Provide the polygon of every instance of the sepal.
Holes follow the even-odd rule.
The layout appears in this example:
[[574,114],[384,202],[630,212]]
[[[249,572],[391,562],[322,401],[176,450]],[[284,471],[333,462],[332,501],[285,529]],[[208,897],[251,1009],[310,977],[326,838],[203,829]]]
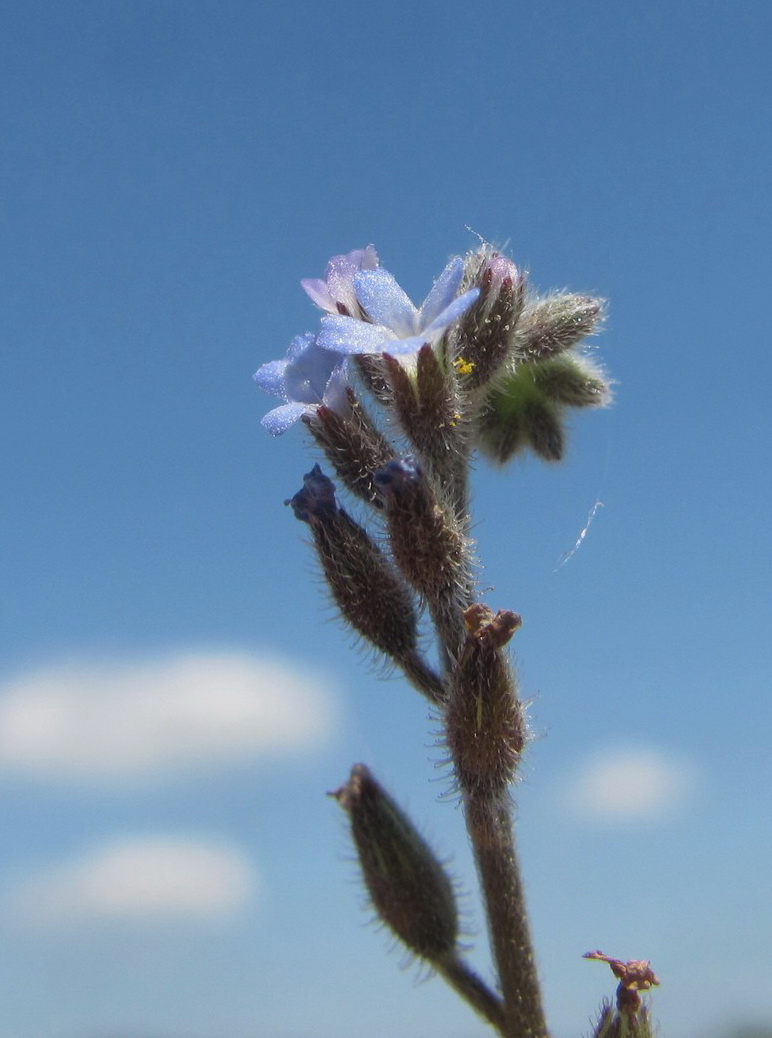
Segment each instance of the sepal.
[[563,354],[542,362],[528,366],[535,386],[546,398],[557,404],[575,407],[599,407],[608,405],[611,400],[611,388],[602,370],[589,359],[571,354]]
[[565,453],[565,416],[567,407],[597,407],[606,405],[611,400],[611,391],[602,371],[587,358],[562,354],[542,361],[522,362],[511,366],[491,384],[480,406],[474,425],[475,442],[481,452],[496,464],[505,464],[517,453],[529,448],[545,461],[560,461]]
[[444,366],[434,348],[427,344],[420,348],[413,363],[409,366],[389,354],[383,354],[383,362],[391,384],[392,408],[402,428],[438,485],[449,491],[448,497],[453,497],[452,490],[459,460],[465,457],[462,425],[455,373]]
[[476,604],[463,612],[467,633],[461,654],[450,678],[445,720],[446,738],[459,788],[466,793],[492,797],[504,791],[513,779],[527,736],[527,729],[522,705],[516,695],[515,679],[503,648],[521,624],[520,616],[510,611],[500,611],[496,614],[482,604]]
[[468,605],[471,592],[471,577],[469,573],[469,543],[450,510],[440,504],[422,467],[411,456],[391,462],[373,477],[382,496],[392,555],[401,572],[414,589],[425,599],[444,645],[453,653],[460,647],[463,628],[461,613]]
[[510,259],[488,245],[466,257],[464,284],[478,285],[480,292],[479,298],[462,319],[455,344],[456,362],[464,390],[471,390],[484,385],[501,369],[513,352],[516,329],[525,304],[526,276]]
[[575,346],[583,339],[595,333],[604,317],[604,301],[590,296],[567,293],[559,293],[529,301],[523,311],[515,334],[515,348],[518,356],[525,360],[538,360],[557,355]]
[[340,412],[321,405],[302,419],[316,441],[321,446],[340,479],[352,493],[375,507],[381,507],[381,501],[373,480],[373,473],[387,464],[394,456],[391,446],[374,424],[351,388],[347,389],[348,407]]

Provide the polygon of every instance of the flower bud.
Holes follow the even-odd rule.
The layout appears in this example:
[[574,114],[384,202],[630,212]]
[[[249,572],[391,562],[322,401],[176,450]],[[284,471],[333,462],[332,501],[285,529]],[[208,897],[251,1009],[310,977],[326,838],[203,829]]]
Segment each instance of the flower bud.
[[446,646],[454,652],[460,645],[463,628],[461,612],[469,603],[472,581],[468,569],[468,542],[461,532],[453,515],[439,504],[423,471],[411,456],[391,462],[374,476],[375,482],[383,497],[392,554],[402,574],[427,602],[433,619]]
[[495,380],[488,392],[476,420],[474,429],[476,445],[484,455],[498,465],[506,464],[517,453],[530,448],[545,461],[560,461],[564,452],[564,436],[559,405],[552,403],[538,385],[534,375],[535,365],[521,364]]
[[483,453],[496,463],[503,464],[519,451],[530,447],[542,460],[557,461],[562,459],[565,447],[564,414],[567,407],[595,407],[607,405],[611,398],[611,389],[601,370],[587,358],[570,354],[561,354],[541,361],[522,361],[509,367],[492,382],[480,406],[474,429],[476,444]]
[[464,389],[473,389],[486,383],[503,365],[511,355],[517,325],[524,306],[525,298],[526,275],[510,259],[488,245],[466,257],[465,284],[480,287],[480,296],[461,321],[456,347],[457,361]]
[[375,482],[384,500],[393,555],[404,575],[420,594],[430,599],[456,584],[461,570],[464,547],[464,540],[454,523],[437,502],[422,469],[410,456],[392,461],[375,475]]
[[611,390],[600,369],[587,358],[569,354],[563,354],[542,362],[528,365],[535,387],[539,390],[551,401],[561,405],[577,407],[593,407],[604,406],[610,402]]
[[562,293],[530,301],[523,310],[515,336],[515,347],[518,357],[525,360],[539,360],[556,355],[574,347],[583,339],[596,331],[604,315],[604,305],[602,300],[596,298],[567,293]]
[[444,689],[440,678],[424,664],[417,649],[418,627],[413,597],[406,583],[366,532],[336,502],[333,483],[317,465],[304,478],[304,487],[285,504],[291,505],[297,518],[309,524],[319,559],[334,600],[345,621],[377,649],[397,662],[420,690],[436,703],[442,698]]
[[373,473],[388,463],[394,456],[390,444],[375,426],[350,387],[347,392],[349,406],[343,414],[322,405],[305,416],[303,420],[333,466],[337,474],[351,492],[371,505],[381,508],[381,501],[373,481]]
[[464,611],[467,634],[463,649],[450,678],[445,720],[446,737],[459,787],[466,793],[495,795],[503,792],[512,780],[526,739],[526,725],[522,706],[515,693],[515,680],[503,647],[521,623],[520,616],[510,611],[500,611],[495,615],[485,605],[477,604]]
[[599,1018],[592,1032],[592,1038],[654,1038],[657,1032],[651,1023],[649,1010],[641,1004],[638,998],[639,1007],[631,1013],[612,1005],[607,1001],[602,1004]]
[[405,813],[378,783],[364,763],[353,766],[348,782],[333,794],[348,814],[363,877],[372,903],[379,917],[412,953],[431,962],[447,958],[454,953],[458,937],[458,912],[452,883],[441,863]]

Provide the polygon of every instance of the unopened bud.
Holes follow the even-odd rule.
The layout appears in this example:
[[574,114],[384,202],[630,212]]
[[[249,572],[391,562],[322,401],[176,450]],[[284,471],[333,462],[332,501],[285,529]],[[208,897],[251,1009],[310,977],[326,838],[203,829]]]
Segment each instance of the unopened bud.
[[516,695],[514,676],[503,648],[521,622],[520,617],[509,610],[496,613],[479,604],[465,610],[464,617],[467,627],[467,636],[459,660],[450,677],[448,702],[445,717],[446,738],[459,786],[465,793],[501,794],[513,779],[527,733],[523,708]]
[[657,1032],[652,1025],[649,1011],[647,1007],[641,1004],[640,1000],[635,993],[630,993],[634,995],[639,1005],[633,1010],[621,1008],[606,1001],[601,1005],[599,1018],[592,1032],[592,1038],[654,1038]]
[[347,392],[349,406],[343,414],[322,405],[311,411],[304,418],[305,423],[333,466],[337,474],[352,493],[376,507],[381,507],[380,499],[373,482],[373,473],[388,463],[394,456],[391,446],[374,424],[350,387]]
[[452,883],[443,866],[406,814],[378,783],[364,764],[353,766],[348,783],[333,794],[348,814],[363,876],[371,901],[379,917],[413,954],[432,962],[453,955],[458,937],[458,912]]
[[480,287],[480,297],[464,316],[460,324],[456,347],[457,356],[463,367],[460,372],[464,376],[462,383],[465,389],[473,389],[486,383],[503,365],[511,354],[515,338],[515,330],[524,307],[526,276],[510,259],[488,245],[466,257],[465,284]]
[[517,355],[524,360],[539,360],[556,355],[574,347],[582,340],[596,331],[604,315],[604,305],[602,300],[596,298],[567,293],[562,293],[534,300],[526,304],[518,324],[515,340]]
[[309,523],[312,527],[322,524],[327,520],[335,517],[338,511],[334,485],[332,481],[322,472],[321,468],[317,463],[312,470],[303,477],[303,487],[291,498],[284,501],[285,505],[291,506],[297,519]]
[[601,370],[586,357],[579,357],[573,354],[563,354],[543,362],[528,365],[527,371],[531,373],[535,385],[549,401],[567,406],[580,407],[593,407],[604,406],[610,402],[611,396],[610,387]]
[[480,451],[496,464],[505,464],[516,454],[529,448],[545,461],[559,461],[563,458],[565,442],[560,405],[549,400],[535,380],[534,369],[536,365],[522,364],[495,380],[488,392],[475,423],[475,441]]
[[[309,524],[319,559],[333,597],[344,619],[372,645],[413,673],[417,666],[417,617],[410,589],[368,534],[337,504],[333,484],[317,465],[304,478],[304,487],[286,503],[292,506],[297,518]],[[430,697],[437,700],[441,694],[441,682],[436,678],[436,688]]]
[[453,515],[439,504],[423,471],[412,457],[392,461],[375,476],[375,483],[383,497],[392,555],[405,578],[425,599],[446,646],[459,647],[462,628],[461,611],[468,605],[472,579],[468,571],[468,542],[461,532]]
[[393,555],[403,573],[417,591],[428,598],[433,598],[457,582],[462,564],[464,540],[453,521],[435,500],[430,486],[421,468],[411,456],[390,462],[386,467],[375,474],[375,482],[384,500]]

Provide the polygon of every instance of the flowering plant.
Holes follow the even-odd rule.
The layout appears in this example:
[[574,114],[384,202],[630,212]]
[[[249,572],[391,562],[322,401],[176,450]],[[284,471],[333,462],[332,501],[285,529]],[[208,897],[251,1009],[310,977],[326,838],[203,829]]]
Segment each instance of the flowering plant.
[[[469,470],[475,450],[500,467],[527,450],[552,463],[565,455],[565,418],[570,409],[602,406],[610,400],[609,382],[582,345],[603,320],[603,303],[596,298],[566,293],[539,296],[528,288],[526,274],[487,244],[468,255],[450,259],[421,306],[416,308],[370,246],[331,259],[324,279],[304,279],[304,290],[323,312],[319,331],[294,338],[285,359],[264,364],[254,376],[258,386],[283,401],[263,418],[263,425],[275,437],[301,419],[346,492],[366,504],[368,519],[359,524],[339,502],[336,485],[317,463],[304,478],[302,488],[286,502],[308,527],[326,581],[343,620],[429,700],[439,718],[479,875],[496,975],[491,985],[471,969],[460,945],[455,889],[448,872],[405,813],[364,764],[355,764],[346,783],[333,794],[348,816],[364,882],[376,913],[410,952],[443,977],[468,1004],[500,1034],[509,1038],[546,1038],[547,1032],[515,846],[510,790],[528,739],[526,716],[506,647],[522,621],[513,610],[493,610],[479,600],[469,507]],[[594,1036],[649,1036],[648,1012],[636,992],[658,983],[647,962],[624,963],[594,951],[588,956],[607,962],[620,980],[616,1006],[604,1006]],[[436,660],[429,659],[420,648],[419,617],[426,611],[437,643]],[[381,410],[379,423],[362,400],[365,392]]]

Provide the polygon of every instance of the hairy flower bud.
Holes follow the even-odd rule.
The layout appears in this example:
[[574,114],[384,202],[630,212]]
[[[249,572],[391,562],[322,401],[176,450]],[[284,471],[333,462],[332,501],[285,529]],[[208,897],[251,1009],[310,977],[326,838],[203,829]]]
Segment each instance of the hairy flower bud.
[[496,615],[484,605],[476,604],[465,611],[464,618],[467,628],[467,635],[462,652],[450,678],[445,720],[446,737],[459,787],[466,793],[498,794],[505,790],[513,778],[526,738],[526,725],[522,705],[516,697],[514,676],[503,648],[521,622],[518,615],[510,611],[499,611]]
[[517,325],[524,306],[525,298],[526,275],[508,258],[488,245],[466,257],[464,284],[474,285],[480,287],[480,296],[461,321],[455,346],[458,366],[463,376],[462,385],[468,390],[485,384],[502,366],[511,354]]
[[603,374],[602,370],[585,357],[581,357],[571,354],[564,354],[539,363],[528,365],[527,370],[531,375],[535,387],[551,401],[561,405],[577,407],[593,407],[604,406],[611,401],[611,389]]
[[349,406],[343,414],[322,405],[305,416],[303,420],[333,466],[337,474],[352,493],[374,506],[380,508],[381,501],[373,481],[373,473],[387,464],[394,456],[391,446],[374,424],[350,387],[347,391]]
[[483,454],[496,464],[503,465],[515,455],[529,448],[545,461],[559,461],[563,458],[565,442],[560,406],[550,401],[535,381],[532,365],[521,365],[494,381],[481,407],[474,428],[476,445]]
[[483,453],[496,463],[503,464],[519,451],[530,448],[543,460],[560,461],[565,449],[564,416],[567,407],[595,407],[607,405],[611,398],[611,391],[602,371],[587,358],[570,354],[561,354],[541,361],[523,362],[512,365],[492,382],[480,406],[474,429],[476,444]]
[[348,782],[333,794],[348,814],[363,876],[372,903],[379,917],[413,954],[431,962],[445,959],[454,954],[458,937],[458,912],[452,883],[441,863],[405,813],[378,783],[364,763],[353,766]]
[[611,1005],[608,1001],[602,1004],[599,1018],[592,1033],[592,1038],[655,1038],[656,1031],[652,1025],[648,1008],[642,1005],[639,998],[635,996],[638,1003],[637,1007],[632,1013]]
[[567,293],[561,293],[528,302],[523,311],[516,331],[515,346],[518,356],[525,360],[539,360],[556,355],[574,347],[582,340],[596,331],[604,315],[604,305],[602,299]]
[[410,590],[402,578],[364,529],[337,505],[333,484],[317,464],[304,478],[304,487],[288,501],[297,518],[309,524],[319,559],[334,600],[345,621],[377,649],[398,663],[417,687],[434,702],[440,701],[444,692],[442,681],[423,661],[417,648],[418,631],[417,616]]
[[400,570],[409,582],[425,599],[445,646],[454,652],[459,648],[463,635],[462,610],[468,605],[471,592],[471,578],[468,572],[468,542],[461,532],[453,515],[439,504],[423,471],[413,458],[407,457],[390,463],[375,475],[375,482],[383,497],[392,554]]

